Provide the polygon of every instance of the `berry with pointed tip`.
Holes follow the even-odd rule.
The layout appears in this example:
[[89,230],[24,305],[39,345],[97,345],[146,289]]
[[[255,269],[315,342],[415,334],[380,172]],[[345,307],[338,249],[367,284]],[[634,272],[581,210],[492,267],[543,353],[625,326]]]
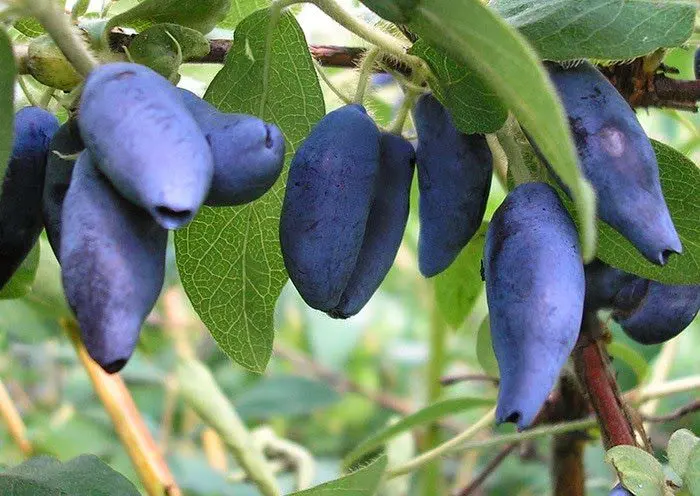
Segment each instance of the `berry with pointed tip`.
[[363,243],[352,275],[343,293],[339,304],[328,314],[335,318],[347,318],[358,313],[366,304],[382,283],[394,262],[406,227],[409,211],[411,185],[415,166],[415,152],[413,146],[402,137],[388,133],[381,133],[381,156],[376,195],[368,217]]
[[124,197],[147,210],[160,225],[168,229],[180,228],[189,223],[202,205],[210,188],[213,174],[213,159],[211,149],[199,126],[184,104],[179,92],[169,81],[147,67],[131,63],[113,63],[100,66],[91,72],[86,81],[81,98],[79,124],[82,137],[96,164]]
[[51,138],[60,126],[55,116],[45,110],[35,107],[26,107],[17,112],[14,119],[14,140],[11,154],[3,180],[0,198],[0,288],[4,287],[14,274],[34,246],[43,228],[41,209],[41,201],[48,150]]
[[60,257],[62,265],[62,278],[66,297],[78,320],[83,341],[90,356],[108,373],[118,372],[124,366],[134,351],[143,322],[153,307],[162,287],[164,278],[167,232],[145,211],[122,198],[105,176],[94,166],[92,156],[86,151],[81,153],[75,166],[72,181],[64,200]]
[[61,223],[62,209],[64,199],[70,184],[75,163],[75,158],[65,158],[65,156],[75,155],[84,150],[84,145],[75,119],[71,119],[61,126],[51,141],[49,149],[42,199],[42,209],[44,225],[49,243],[57,258],[58,258],[60,250]]
[[229,206],[245,204],[258,199],[272,187],[280,176],[284,164],[285,148],[284,137],[278,127],[273,124],[268,124],[256,117],[242,114],[220,112],[212,105],[188,91],[180,89],[185,104],[196,120],[206,137],[211,147],[214,159],[214,170],[212,182],[205,203],[210,206]]
[[420,230],[418,252],[420,272],[427,277],[432,277],[445,270],[456,258],[480,227],[485,211],[492,179],[492,156],[485,137],[479,134],[466,135],[457,129],[447,109],[432,95],[427,94],[420,97],[413,111],[418,136],[417,163],[420,198],[419,203]]
[[556,88],[568,115],[583,174],[590,181],[598,196],[598,216],[623,235],[651,262],[664,266],[671,254],[682,252],[682,245],[670,216],[660,185],[658,165],[654,151],[633,110],[610,82],[591,63],[585,62],[571,68],[565,69],[554,63],[547,64],[550,77]]
[[349,104],[329,113],[318,123],[296,153],[291,163],[280,221],[280,242],[285,265],[290,278],[306,303],[313,308],[323,311],[329,311],[336,307],[353,273],[362,245],[369,214],[375,194],[380,158],[380,132],[361,104]]
[[529,426],[546,400],[576,342],[582,320],[585,291],[585,278],[575,225],[554,190],[546,183],[526,183],[515,188],[496,211],[488,227],[485,244],[483,266],[493,346],[500,373],[500,382],[496,415],[497,422],[515,422],[521,430]]

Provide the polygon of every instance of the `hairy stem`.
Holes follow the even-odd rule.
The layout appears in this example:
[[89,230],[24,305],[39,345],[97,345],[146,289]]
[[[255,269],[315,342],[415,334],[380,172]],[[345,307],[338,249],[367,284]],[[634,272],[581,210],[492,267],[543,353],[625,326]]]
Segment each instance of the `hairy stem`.
[[382,52],[376,47],[369,50],[360,66],[359,78],[355,94],[353,101],[361,105],[363,104],[364,99],[369,80],[374,70],[375,62]]

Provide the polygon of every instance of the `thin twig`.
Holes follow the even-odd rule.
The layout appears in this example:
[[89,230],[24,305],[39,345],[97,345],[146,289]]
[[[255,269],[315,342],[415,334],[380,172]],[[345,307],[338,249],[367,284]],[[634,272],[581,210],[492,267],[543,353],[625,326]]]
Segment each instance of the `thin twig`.
[[457,492],[454,496],[471,496],[485,481],[507,458],[519,445],[519,443],[511,443],[500,450],[500,452],[484,467],[477,477],[471,480],[468,486]]
[[642,417],[645,422],[658,423],[668,422],[678,420],[687,415],[700,411],[700,400],[696,400],[675,410],[674,411],[664,415],[643,415]]
[[0,379],[0,415],[3,419],[13,440],[25,457],[31,457],[33,450],[32,445],[27,436],[26,431],[26,427],[16,406],[9,394],[3,382]]
[[177,484],[144,421],[128,389],[118,374],[109,375],[95,362],[91,359],[80,338],[79,331],[74,322],[64,319],[61,323],[69,336],[81,363],[86,371],[100,400],[111,419],[112,423],[140,478],[149,496],[180,496],[182,493]]
[[446,376],[440,379],[443,386],[449,386],[463,382],[488,382],[498,386],[499,379],[495,377],[490,376],[483,374],[462,374],[458,375]]

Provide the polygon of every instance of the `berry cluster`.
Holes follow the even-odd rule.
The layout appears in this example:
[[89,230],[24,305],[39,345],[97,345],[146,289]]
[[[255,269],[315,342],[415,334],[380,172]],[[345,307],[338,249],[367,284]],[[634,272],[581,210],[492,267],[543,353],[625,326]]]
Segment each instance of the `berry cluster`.
[[147,67],[128,63],[114,63],[100,66],[88,77],[81,97],[79,115],[60,127],[54,115],[32,106],[19,111],[15,119],[15,143],[3,186],[0,225],[0,264],[3,286],[33,247],[43,227],[60,263],[66,297],[77,318],[88,353],[109,373],[120,370],[134,351],[143,322],[154,305],[163,285],[168,230],[188,225],[203,204],[214,206],[242,205],[261,197],[277,180],[284,164],[285,143],[279,128],[252,116],[222,113],[192,93],[174,87],[170,82]]

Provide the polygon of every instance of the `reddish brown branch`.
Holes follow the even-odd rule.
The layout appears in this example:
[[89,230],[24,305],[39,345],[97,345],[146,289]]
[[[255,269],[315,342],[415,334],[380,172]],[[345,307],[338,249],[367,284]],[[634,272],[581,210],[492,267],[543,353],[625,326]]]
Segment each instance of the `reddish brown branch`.
[[636,445],[635,440],[633,425],[626,412],[620,392],[612,372],[607,354],[600,342],[602,334],[601,324],[595,315],[589,314],[584,317],[581,335],[573,354],[576,373],[588,399],[597,417],[602,434],[604,447],[608,449],[617,445]]
[[[671,79],[666,75],[677,71],[663,66],[650,72],[645,67],[644,57],[625,64],[619,64],[600,68],[633,107],[665,107],[697,112],[697,103],[700,99],[700,81]],[[365,54],[365,48],[327,45],[310,45],[311,56],[321,65],[328,67],[351,68],[357,67]],[[210,52],[206,56],[190,60],[191,63],[223,63],[232,45],[232,40],[216,39],[210,41]],[[115,31],[110,34],[110,46],[113,51],[120,51],[131,43],[134,35]],[[410,68],[386,57],[382,62],[391,69],[406,75],[410,75]]]
[[676,410],[665,415],[649,416],[642,416],[642,420],[646,422],[658,423],[667,422],[678,420],[687,415],[700,411],[700,400],[696,400],[686,405],[681,407]]

